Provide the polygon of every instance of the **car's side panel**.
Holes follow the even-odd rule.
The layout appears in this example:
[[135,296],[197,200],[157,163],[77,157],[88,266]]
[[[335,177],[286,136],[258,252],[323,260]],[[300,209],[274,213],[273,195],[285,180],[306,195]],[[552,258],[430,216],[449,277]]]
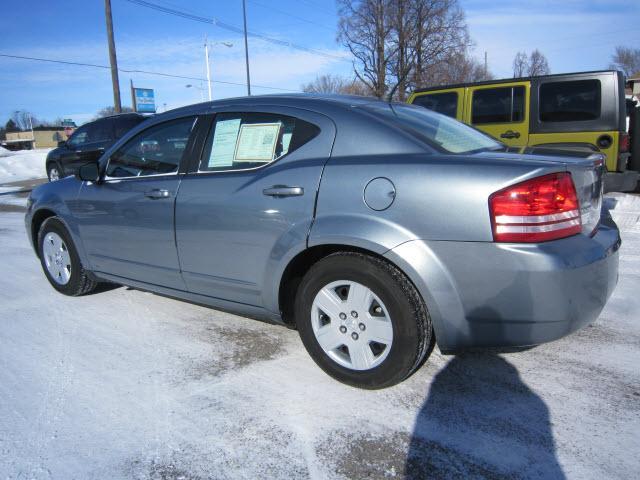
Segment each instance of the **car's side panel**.
[[[182,273],[189,291],[199,294],[251,305],[264,306],[277,313],[277,286],[280,280],[274,275],[289,254],[304,249],[313,217],[317,192],[323,168],[331,153],[335,136],[335,125],[327,117],[303,110],[280,107],[266,106],[259,108],[234,108],[232,112],[255,112],[280,114],[302,119],[321,128],[320,134],[302,146],[273,163],[257,169],[240,171],[188,173],[183,179],[176,205],[176,238]],[[265,195],[264,190],[279,185],[303,188],[303,194],[298,196],[278,197]]]
[[[29,235],[35,233],[35,238],[31,237],[32,241],[37,239],[37,233],[32,231],[32,220],[42,212],[46,211],[53,212],[65,224],[76,246],[81,261],[84,265],[88,265],[88,259],[86,255],[86,251],[82,242],[77,222],[71,211],[75,206],[77,194],[82,183],[74,178],[68,178],[55,182],[55,189],[49,188],[35,189],[31,194],[31,204],[25,216],[25,222]],[[38,247],[34,244],[33,246],[36,251]]]
[[[318,197],[316,216],[309,240],[310,245],[343,243],[383,252],[403,242],[415,239],[475,241],[492,241],[491,221],[489,217],[488,200],[490,194],[510,184],[548,172],[565,170],[563,163],[519,159],[514,161],[507,154],[488,153],[470,156],[418,155],[349,157],[331,158],[325,169]],[[375,178],[384,178],[393,184],[393,191],[381,193],[393,195],[391,205],[384,210],[373,210],[365,201],[367,185]]]
[[[116,180],[108,180],[101,184],[84,183],[72,211],[79,224],[79,229],[87,250],[90,270],[107,273],[140,281],[181,289],[185,289],[180,270],[175,246],[174,225],[174,203],[179,187],[179,178],[176,174],[167,176]],[[167,198],[151,198],[146,195],[155,190],[168,192]]]

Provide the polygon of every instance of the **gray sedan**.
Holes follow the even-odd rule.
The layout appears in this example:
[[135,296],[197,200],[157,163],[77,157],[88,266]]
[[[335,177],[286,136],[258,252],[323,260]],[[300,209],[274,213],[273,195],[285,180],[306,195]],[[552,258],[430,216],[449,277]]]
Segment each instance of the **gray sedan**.
[[51,286],[65,295],[82,295],[94,290],[100,282],[112,282],[296,327],[307,350],[320,367],[339,381],[363,388],[382,388],[401,382],[420,366],[436,343],[445,354],[471,347],[520,347],[555,340],[595,320],[617,284],[619,232],[602,204],[603,162],[600,156],[584,158],[527,156],[505,153],[503,145],[464,124],[419,107],[386,103],[365,98],[291,95],[232,99],[181,108],[151,118],[129,132],[96,162],[84,165],[77,176],[37,187],[31,195],[25,220],[27,230]]

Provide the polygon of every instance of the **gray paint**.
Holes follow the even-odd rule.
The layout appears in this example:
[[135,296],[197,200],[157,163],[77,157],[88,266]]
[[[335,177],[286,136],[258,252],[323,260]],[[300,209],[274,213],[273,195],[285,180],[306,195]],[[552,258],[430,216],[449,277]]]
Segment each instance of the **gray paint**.
[[[549,157],[490,152],[468,155],[442,155],[394,125],[358,108],[371,100],[355,97],[290,96],[233,99],[191,106],[158,115],[142,123],[113,146],[100,160],[103,170],[110,155],[140,131],[167,120],[197,115],[199,119],[178,174],[105,181],[101,184],[84,184],[73,178],[37,187],[25,219],[29,229],[35,211],[50,208],[67,224],[83,262],[96,276],[254,317],[280,321],[279,288],[282,275],[291,260],[311,246],[340,245],[364,249],[386,257],[404,271],[421,293],[432,317],[438,343],[446,351],[471,346],[529,345],[557,338],[596,318],[617,281],[618,228],[608,219],[592,237],[592,226],[585,225],[583,234],[543,244],[494,244],[487,200],[492,193],[514,183],[548,173],[571,171],[584,211],[600,212],[601,172],[595,172],[592,159]],[[252,112],[294,115],[321,127],[321,135],[270,165],[249,171],[198,173],[196,167],[209,118],[217,112]],[[264,189],[278,185],[302,187],[304,195],[280,198],[262,195]],[[151,200],[143,194],[154,187],[169,190],[169,198]],[[396,191],[391,204],[385,206],[382,197],[390,198],[389,185]]]

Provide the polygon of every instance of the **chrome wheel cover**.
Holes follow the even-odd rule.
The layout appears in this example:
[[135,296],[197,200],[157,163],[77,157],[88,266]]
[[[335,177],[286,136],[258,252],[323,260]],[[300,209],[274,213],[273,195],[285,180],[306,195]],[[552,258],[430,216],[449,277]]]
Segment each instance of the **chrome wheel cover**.
[[345,280],[339,280],[326,285],[317,294],[312,304],[311,323],[315,337],[323,351],[334,361],[344,367],[357,371],[369,370],[378,366],[384,361],[390,352],[393,340],[393,328],[387,309],[380,299],[371,289],[357,282]]
[[56,181],[60,178],[58,170],[56,167],[52,167],[49,171],[49,177],[50,181]]
[[45,235],[42,248],[45,264],[48,272],[55,282],[61,285],[65,285],[69,282],[71,275],[71,263],[69,251],[63,239],[56,232],[50,232]]

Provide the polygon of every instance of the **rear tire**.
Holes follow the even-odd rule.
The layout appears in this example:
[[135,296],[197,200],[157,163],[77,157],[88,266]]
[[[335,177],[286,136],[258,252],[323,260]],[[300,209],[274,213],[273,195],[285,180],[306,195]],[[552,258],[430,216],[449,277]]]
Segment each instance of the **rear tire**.
[[339,381],[359,388],[374,389],[389,387],[402,381],[412,374],[423,362],[429,350],[433,337],[431,320],[422,299],[414,286],[402,272],[393,265],[379,258],[352,252],[338,252],[324,258],[311,267],[304,277],[297,291],[295,306],[296,321],[301,340],[314,361],[328,374]]
[[43,222],[38,235],[38,252],[43,270],[49,282],[58,292],[70,296],[79,296],[95,290],[99,283],[91,279],[81,263],[74,244],[62,221],[57,217],[50,217]]

